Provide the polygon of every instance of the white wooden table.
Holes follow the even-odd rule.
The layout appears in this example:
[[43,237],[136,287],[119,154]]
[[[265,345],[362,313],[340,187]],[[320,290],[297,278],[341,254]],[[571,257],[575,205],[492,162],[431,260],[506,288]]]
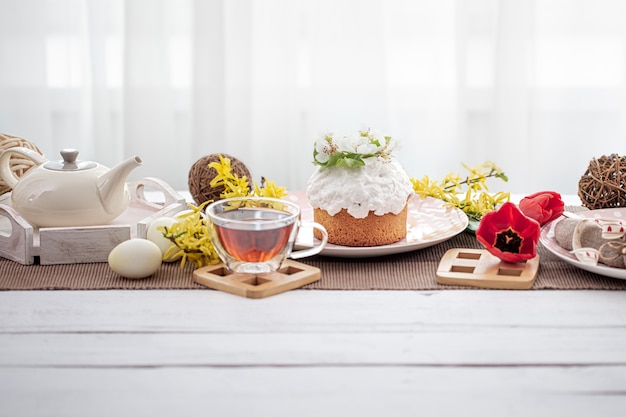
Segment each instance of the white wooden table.
[[[174,291],[28,291],[0,292],[0,417],[37,416],[270,416],[274,417],[341,416],[626,416],[626,291],[500,291],[478,290],[412,291],[330,291],[296,290],[264,299],[254,300],[206,289]],[[565,196],[566,204],[581,204],[574,196]]]
[[626,292],[592,291],[328,291],[296,290],[257,301],[211,290],[154,291],[29,291],[0,293],[0,416],[460,416],[626,416]]

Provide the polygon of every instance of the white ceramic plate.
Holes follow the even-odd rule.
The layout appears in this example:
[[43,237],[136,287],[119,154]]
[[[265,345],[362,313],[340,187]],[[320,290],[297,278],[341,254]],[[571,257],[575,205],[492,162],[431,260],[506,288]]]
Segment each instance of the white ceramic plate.
[[[567,250],[560,246],[556,240],[554,231],[557,223],[563,219],[563,216],[546,225],[542,228],[540,241],[548,250],[561,259],[577,267],[590,272],[609,277],[621,279],[626,279],[626,269],[607,266],[603,264],[593,265],[582,263],[572,254]],[[582,212],[576,214],[587,218],[626,219],[626,208],[615,208],[613,209],[601,209]]]
[[[449,239],[465,230],[468,224],[468,217],[460,209],[444,206],[441,200],[430,198],[422,199],[414,196],[409,202],[409,209],[407,215],[407,238],[390,245],[367,247],[352,247],[329,244],[322,250],[321,254],[327,256],[353,258],[379,256],[394,254],[413,251],[435,245]],[[303,221],[313,221],[313,211],[304,192],[300,191],[291,193],[288,198],[300,205],[302,212],[301,217]],[[296,250],[310,247],[317,243],[314,237],[312,228],[302,227],[299,232],[295,246]]]

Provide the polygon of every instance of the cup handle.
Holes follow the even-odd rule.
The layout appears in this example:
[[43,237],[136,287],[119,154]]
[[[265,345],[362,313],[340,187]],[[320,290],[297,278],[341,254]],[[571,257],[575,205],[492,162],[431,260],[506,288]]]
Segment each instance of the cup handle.
[[292,251],[289,257],[292,259],[298,259],[318,254],[325,246],[328,240],[328,234],[325,228],[321,224],[314,222],[300,222],[300,227],[311,227],[320,231],[322,235],[321,243],[310,248],[296,251]]

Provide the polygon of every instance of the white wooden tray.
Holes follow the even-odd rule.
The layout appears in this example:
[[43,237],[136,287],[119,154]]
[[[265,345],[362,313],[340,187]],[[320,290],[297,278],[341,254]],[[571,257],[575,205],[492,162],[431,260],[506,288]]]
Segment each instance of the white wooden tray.
[[[173,215],[187,208],[185,198],[179,194],[165,182],[156,178],[145,178],[128,184],[131,195],[131,201],[126,211],[108,224],[95,226],[39,228],[31,226],[11,206],[10,192],[0,196],[0,256],[27,265],[38,263],[43,265],[100,262],[106,262],[110,251],[120,242],[133,238],[145,238],[149,224],[158,217]],[[146,197],[146,190],[160,192],[164,196],[157,202],[149,201]]]

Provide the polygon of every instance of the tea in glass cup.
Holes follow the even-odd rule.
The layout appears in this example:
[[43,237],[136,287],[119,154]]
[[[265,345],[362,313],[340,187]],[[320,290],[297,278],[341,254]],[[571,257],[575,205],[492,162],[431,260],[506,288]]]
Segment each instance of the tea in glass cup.
[[[217,201],[209,205],[206,210],[211,241],[216,251],[229,270],[233,272],[259,274],[278,270],[287,257],[296,259],[318,254],[325,247],[328,237],[325,228],[316,222],[300,222],[300,207],[292,202],[273,198],[255,197],[237,197]],[[304,250],[292,251],[300,226],[312,227],[320,231],[322,239],[318,245]]]

